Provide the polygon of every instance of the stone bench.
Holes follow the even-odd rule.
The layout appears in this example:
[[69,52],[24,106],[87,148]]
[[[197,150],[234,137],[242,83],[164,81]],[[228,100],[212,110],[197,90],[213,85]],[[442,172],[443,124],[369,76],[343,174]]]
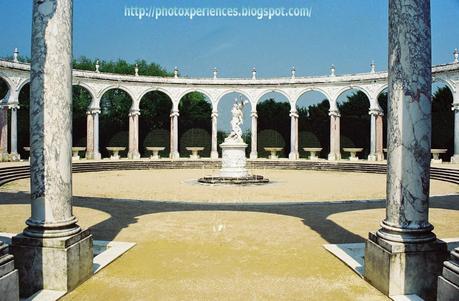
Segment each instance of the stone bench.
[[319,159],[319,157],[315,154],[322,151],[322,148],[303,148],[304,151],[310,153],[309,160],[314,161],[320,160]]
[[119,152],[121,151],[125,151],[126,149],[126,147],[106,147],[107,150],[112,153],[111,157],[109,158],[112,160],[118,160],[120,159]]
[[363,150],[363,148],[343,148],[343,151],[346,152],[350,153],[350,157],[349,160],[352,161],[358,161],[359,159],[357,155],[357,153],[362,152]]
[[449,149],[431,149],[431,153],[433,157],[431,161],[431,163],[438,163],[438,164],[442,163],[442,159],[440,157],[441,154],[445,154],[448,150]]
[[165,147],[146,147],[147,151],[149,151],[153,154],[150,157],[150,159],[155,160],[161,159],[160,158],[159,152],[165,150]]
[[72,147],[72,159],[73,161],[77,161],[80,160],[79,152],[85,151],[87,149],[84,147]]
[[199,153],[199,152],[204,150],[206,148],[202,147],[186,147],[186,150],[191,151],[190,159],[194,159],[195,160],[200,158]]
[[284,149],[281,147],[264,147],[264,150],[268,152],[270,152],[269,159],[277,159],[280,157],[276,154],[282,151]]

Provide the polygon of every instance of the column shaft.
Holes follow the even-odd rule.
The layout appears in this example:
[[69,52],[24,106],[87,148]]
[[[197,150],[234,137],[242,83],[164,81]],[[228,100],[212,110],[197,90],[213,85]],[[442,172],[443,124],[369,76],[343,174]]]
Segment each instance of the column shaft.
[[6,160],[8,160],[8,108],[9,107],[5,106],[2,108],[0,108],[0,141],[1,155],[1,159],[5,161]]
[[211,157],[212,159],[216,159],[219,157],[218,150],[217,134],[218,132],[218,114],[217,112],[213,112],[211,116],[212,120],[212,133],[211,152]]
[[129,148],[128,157],[131,159],[140,159],[139,146],[139,144],[138,119],[139,113],[138,111],[134,111],[129,114]]
[[94,159],[96,160],[100,160],[101,158],[101,154],[99,150],[99,117],[100,111],[94,111],[93,114],[93,132],[94,130],[93,137]]
[[383,146],[383,114],[381,113],[376,116],[376,161],[383,161],[384,159]]
[[291,112],[290,116],[291,118],[291,143],[290,148],[289,159],[293,160],[297,160],[299,158],[298,145],[298,114],[295,110],[295,112]]
[[455,103],[453,106],[454,116],[454,154],[452,158],[451,159],[451,163],[459,163],[459,103]]
[[20,159],[17,148],[17,114],[18,106],[13,106],[11,109],[11,130],[10,132],[11,136],[10,140],[11,146],[10,159],[14,161],[16,161]]
[[252,112],[251,117],[251,148],[250,159],[257,159],[258,155],[257,148],[257,119],[258,117],[257,112]]
[[[431,122],[431,40],[430,17],[430,4],[428,0],[415,1],[409,6],[401,0],[390,0],[389,34],[389,71],[388,104],[388,131],[390,135],[388,143],[387,201],[386,218],[382,223],[382,229],[378,231],[378,236],[391,241],[407,242],[428,241],[434,240],[435,236],[432,232],[433,227],[428,221],[430,176]],[[401,35],[406,38],[400,40]],[[412,44],[412,40],[419,41]]]
[[173,159],[177,159],[180,157],[178,149],[178,120],[179,112],[177,111],[173,111],[170,116],[171,118],[171,123],[170,144],[170,158]]
[[94,137],[93,139],[94,131],[94,119],[92,113],[88,111],[87,114],[87,123],[86,150],[86,159],[93,159],[94,157]]
[[329,114],[330,118],[330,153],[328,157],[328,160],[334,161],[335,160],[340,160],[341,158],[340,145],[340,116],[339,112],[335,111],[331,111]]

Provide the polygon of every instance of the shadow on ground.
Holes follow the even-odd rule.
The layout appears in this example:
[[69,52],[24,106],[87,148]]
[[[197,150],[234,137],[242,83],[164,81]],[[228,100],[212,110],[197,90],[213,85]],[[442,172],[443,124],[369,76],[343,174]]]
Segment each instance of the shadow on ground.
[[[342,227],[327,217],[331,215],[344,212],[385,208],[385,201],[379,201],[329,202],[319,204],[315,203],[293,204],[202,204],[179,202],[163,202],[136,200],[125,200],[106,198],[74,197],[73,204],[75,206],[102,211],[110,215],[109,218],[91,227],[94,239],[112,241],[122,229],[126,228],[130,225],[137,223],[137,218],[144,215],[157,213],[201,211],[232,211],[266,213],[296,217],[302,219],[304,225],[317,233],[330,244],[334,244],[354,242],[364,242],[366,238],[360,236]],[[430,197],[430,207],[440,209],[459,210],[459,195],[450,195]],[[0,205],[30,204],[30,194],[21,192],[0,192]]]

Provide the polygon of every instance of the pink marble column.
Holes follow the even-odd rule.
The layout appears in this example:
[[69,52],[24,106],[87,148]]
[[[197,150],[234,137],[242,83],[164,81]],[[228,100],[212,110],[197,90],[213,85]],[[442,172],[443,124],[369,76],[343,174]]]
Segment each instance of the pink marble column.
[[328,160],[333,161],[340,160],[341,158],[340,143],[340,113],[336,110],[331,110],[329,114],[330,118],[330,152],[328,156]]
[[174,110],[173,110],[171,114],[170,115],[171,120],[170,124],[171,128],[170,139],[170,158],[172,159],[176,159],[180,158],[180,155],[178,149],[178,122],[179,112]]
[[89,110],[87,113],[87,133],[86,152],[86,156],[85,154],[86,159],[93,159],[94,157],[94,126],[94,119],[92,114]]
[[9,107],[5,106],[0,109],[0,144],[1,152],[0,157],[1,155],[1,160],[5,161],[8,160],[8,108]]
[[217,142],[218,136],[217,137],[218,131],[218,127],[217,129],[218,123],[218,113],[216,112],[212,112],[211,119],[212,117],[212,133],[211,152],[211,158],[213,159],[217,159],[219,158],[218,149],[218,140]]
[[251,114],[251,146],[250,159],[257,159],[258,155],[257,148],[257,123],[258,115],[256,111],[253,111]]
[[140,113],[138,110],[134,110],[130,112],[129,117],[129,147],[128,158],[131,159],[140,159],[139,146],[139,127],[138,129],[139,117]]
[[295,111],[291,111],[290,115],[291,119],[291,141],[289,157],[290,160],[296,160],[299,158],[298,145],[298,120],[299,114]]

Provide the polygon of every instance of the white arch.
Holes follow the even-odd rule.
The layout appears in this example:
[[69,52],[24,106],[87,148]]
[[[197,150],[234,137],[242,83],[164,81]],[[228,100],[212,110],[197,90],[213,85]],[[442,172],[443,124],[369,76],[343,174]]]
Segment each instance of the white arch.
[[294,105],[296,106],[300,98],[305,94],[309,92],[318,92],[324,95],[326,98],[331,108],[331,103],[332,101],[330,95],[324,90],[320,88],[312,87],[308,88],[306,88],[302,90],[301,91],[296,98],[295,101]]
[[71,85],[74,86],[79,86],[87,90],[90,94],[92,98],[91,104],[93,102],[94,102],[96,97],[94,96],[96,95],[94,91],[90,86],[83,82],[75,82]]
[[[215,109],[218,109],[218,106],[222,98],[227,95],[233,93],[238,93],[244,96],[248,99],[251,106],[252,111],[254,111],[253,105],[253,101],[249,94],[246,92],[242,90],[238,89],[230,89],[223,91],[217,98],[215,102]],[[256,105],[255,108],[256,110]]]
[[136,102],[139,104],[146,95],[151,92],[160,92],[164,94],[169,97],[170,100],[172,104],[173,102],[173,98],[171,94],[168,90],[158,87],[152,87],[148,88],[141,93],[140,94],[138,99]]
[[292,105],[292,100],[290,96],[286,92],[281,89],[265,89],[259,94],[258,95],[256,100],[256,104],[258,104],[262,97],[267,94],[272,93],[278,93],[286,97],[287,101]]
[[9,77],[1,73],[0,74],[0,78],[5,81],[8,87],[9,93],[13,88],[14,90],[14,85],[12,81],[9,78]]
[[336,94],[336,102],[340,96],[345,92],[349,90],[358,90],[362,92],[366,95],[371,107],[372,98],[371,95],[368,90],[360,86],[351,85],[343,88]]
[[213,103],[213,99],[208,92],[203,89],[199,88],[190,88],[179,94],[178,98],[179,104],[181,100],[184,96],[185,96],[190,93],[197,92],[202,94],[206,96],[209,100],[212,105]]
[[131,99],[131,107],[134,103],[135,97],[134,99],[133,95],[129,89],[123,86],[119,85],[110,85],[101,90],[98,95],[97,99],[97,103],[94,104],[98,106],[96,107],[100,107],[100,102],[103,96],[109,91],[118,89],[123,91],[128,94]]
[[449,81],[445,79],[438,77],[433,77],[433,79],[432,83],[436,83],[440,82],[446,85],[452,94],[454,95],[455,91],[454,85]]

